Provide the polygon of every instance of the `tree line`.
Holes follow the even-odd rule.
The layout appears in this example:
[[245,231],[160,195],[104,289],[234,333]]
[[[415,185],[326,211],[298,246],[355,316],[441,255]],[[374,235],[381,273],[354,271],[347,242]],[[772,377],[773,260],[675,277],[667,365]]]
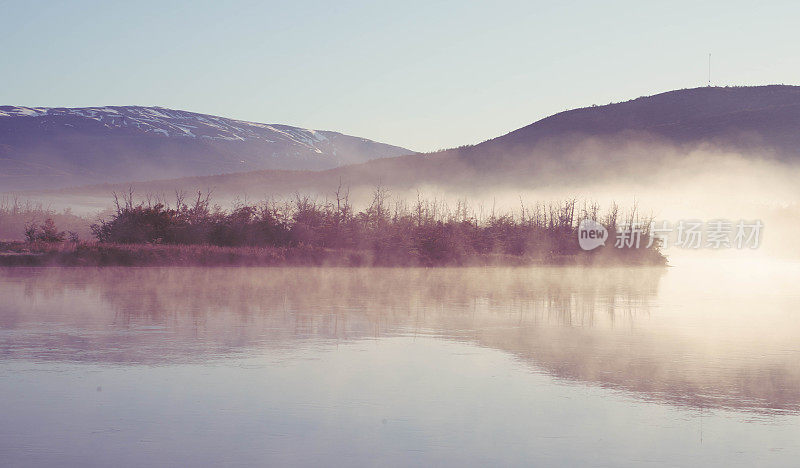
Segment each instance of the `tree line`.
[[451,205],[419,196],[411,202],[390,197],[387,189],[377,188],[365,209],[355,210],[347,192],[340,188],[333,198],[320,201],[301,194],[284,201],[265,201],[253,204],[239,203],[227,210],[213,204],[210,193],[199,192],[189,201],[183,193],[176,193],[173,205],[151,195],[137,202],[132,190],[124,194],[114,194],[114,210],[111,216],[91,226],[93,235],[100,243],[129,244],[208,245],[226,247],[303,247],[369,252],[372,264],[401,265],[461,264],[477,256],[510,256],[545,262],[564,257],[603,253],[642,263],[664,263],[658,242],[645,249],[649,234],[645,228],[642,249],[599,248],[596,252],[581,252],[577,242],[577,225],[580,219],[589,218],[601,222],[613,235],[620,222],[637,222],[646,227],[648,223],[640,217],[635,207],[622,218],[616,205],[602,213],[598,204],[569,200],[557,203],[537,203],[531,206],[522,205],[518,212],[492,213],[482,217],[463,200]]

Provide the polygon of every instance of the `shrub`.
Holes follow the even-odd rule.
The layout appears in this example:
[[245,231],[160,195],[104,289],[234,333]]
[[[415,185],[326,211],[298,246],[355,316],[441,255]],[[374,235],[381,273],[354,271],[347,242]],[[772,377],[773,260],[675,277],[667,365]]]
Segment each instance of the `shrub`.
[[29,223],[25,228],[25,237],[28,242],[39,242],[52,243],[63,242],[65,239],[67,234],[63,231],[58,231],[52,218],[47,218],[43,223],[37,226],[36,223]]

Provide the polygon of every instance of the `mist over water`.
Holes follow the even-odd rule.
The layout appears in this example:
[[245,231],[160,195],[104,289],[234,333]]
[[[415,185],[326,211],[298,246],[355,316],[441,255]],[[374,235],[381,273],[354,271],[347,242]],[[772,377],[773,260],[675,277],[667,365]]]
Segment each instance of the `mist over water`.
[[[669,146],[641,143],[623,150],[584,142],[577,152],[548,156],[548,160],[561,161],[544,165],[542,172],[531,173],[527,181],[516,179],[467,188],[432,184],[408,190],[397,190],[393,193],[399,198],[413,199],[417,193],[432,194],[452,205],[466,199],[472,209],[486,216],[492,212],[512,211],[518,215],[523,207],[574,199],[582,203],[596,203],[603,207],[618,205],[623,212],[635,208],[644,215],[650,215],[658,222],[666,221],[674,225],[682,220],[713,220],[746,221],[761,220],[766,227],[757,254],[774,258],[800,259],[800,244],[796,240],[800,234],[800,190],[797,185],[800,174],[800,165],[790,160],[779,159],[768,151],[744,153],[726,150],[709,145],[702,145],[690,150],[682,150]],[[673,248],[666,251],[668,257],[689,255],[700,257],[708,255],[709,251],[688,252]],[[716,252],[716,256],[748,256],[752,253]]]
[[[796,318],[798,264],[752,260],[685,263],[669,269],[487,268],[424,269],[286,268],[78,268],[8,269],[0,271],[0,396],[8,407],[0,427],[0,453],[13,462],[93,461],[128,466],[154,466],[179,461],[204,465],[254,462],[312,464],[330,461],[358,464],[462,463],[476,465],[491,459],[513,463],[588,462],[599,457],[619,465],[649,459],[665,463],[782,464],[800,455],[796,432],[800,410],[800,327]],[[88,458],[86,444],[102,448]],[[489,442],[503,433],[502,445]]]
[[[368,207],[378,185],[387,193],[387,208],[424,198],[443,210],[465,207],[478,220],[509,213],[515,216],[575,198],[577,210],[596,202],[603,211],[617,203],[622,217],[635,207],[642,216],[674,224],[684,220],[762,221],[764,228],[758,249],[665,249],[670,268],[80,268],[0,268],[0,398],[8,407],[0,426],[0,456],[18,466],[47,464],[136,466],[248,464],[341,465],[584,465],[602,462],[613,465],[787,466],[800,457],[800,318],[798,314],[800,270],[798,164],[767,152],[735,152],[708,145],[680,148],[643,140],[621,145],[587,139],[527,156],[482,160],[455,159],[445,164],[372,172],[369,165],[320,173],[268,174],[134,185],[139,200],[155,195],[168,200],[175,191],[214,190],[214,201],[223,207],[308,194],[322,204],[343,184],[355,209]],[[90,219],[110,204],[111,196],[94,191],[30,195],[56,209],[69,207]]]
[[[213,191],[213,201],[224,208],[240,203],[291,199],[297,194],[308,195],[320,202],[333,199],[340,184],[347,191],[355,209],[369,206],[376,186],[382,187],[390,197],[389,203],[412,205],[418,197],[437,201],[451,208],[465,202],[476,217],[488,218],[493,212],[519,214],[522,208],[572,199],[607,207],[615,203],[624,211],[634,207],[657,220],[675,223],[681,220],[761,220],[766,227],[759,253],[774,258],[800,258],[800,247],[795,240],[800,232],[800,194],[796,182],[800,176],[800,167],[792,158],[782,157],[770,149],[731,150],[708,143],[682,147],[627,135],[629,139],[575,138],[568,143],[542,143],[530,150],[515,153],[513,149],[501,157],[493,155],[448,157],[430,168],[425,166],[440,156],[433,154],[413,163],[404,159],[339,169],[333,171],[239,176],[235,175],[161,182],[142,182],[52,194],[25,194],[23,198],[35,200],[56,210],[68,208],[94,222],[102,210],[112,207],[111,191],[125,192],[132,186],[140,200],[154,196],[167,201],[173,200],[176,190],[190,193]],[[669,256],[686,254],[673,249],[667,252]]]

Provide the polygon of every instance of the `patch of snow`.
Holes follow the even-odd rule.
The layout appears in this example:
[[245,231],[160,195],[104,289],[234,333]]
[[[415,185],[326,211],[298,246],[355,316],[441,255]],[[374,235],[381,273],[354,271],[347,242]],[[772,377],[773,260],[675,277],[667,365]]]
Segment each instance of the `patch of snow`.
[[[185,136],[194,137],[196,137],[196,135],[188,128],[184,126],[176,125],[175,126],[183,132],[184,132]],[[195,128],[197,127],[193,127],[191,128]]]
[[165,118],[169,118],[169,116],[153,108],[146,108],[142,110],[145,112],[145,113],[155,117]]
[[17,115],[21,116],[34,117],[42,116],[47,114],[47,108],[39,108],[19,107],[15,107],[10,111],[12,115]]
[[312,134],[312,136],[315,140],[320,142],[329,140],[329,139],[320,133],[314,130],[306,130]]
[[336,134],[284,125],[275,125],[231,119],[220,117],[155,107],[125,106],[115,108],[104,106],[103,107],[61,108],[4,107],[0,113],[0,117],[31,116],[49,115],[63,117],[73,116],[96,120],[108,128],[129,128],[144,132],[161,135],[172,138],[187,137],[226,141],[248,141],[257,140],[272,144],[287,145],[289,150],[286,154],[306,155],[312,153],[319,155],[337,154],[331,139]]

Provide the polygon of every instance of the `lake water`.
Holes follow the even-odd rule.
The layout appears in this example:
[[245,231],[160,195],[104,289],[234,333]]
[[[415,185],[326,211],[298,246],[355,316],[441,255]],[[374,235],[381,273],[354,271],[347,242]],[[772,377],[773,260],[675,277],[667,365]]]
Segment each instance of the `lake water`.
[[800,455],[800,265],[788,263],[719,261],[688,263],[666,269],[481,268],[471,269],[185,268],[78,269],[58,268],[0,270],[0,466],[243,466],[247,465],[398,466],[418,465],[797,466]]

